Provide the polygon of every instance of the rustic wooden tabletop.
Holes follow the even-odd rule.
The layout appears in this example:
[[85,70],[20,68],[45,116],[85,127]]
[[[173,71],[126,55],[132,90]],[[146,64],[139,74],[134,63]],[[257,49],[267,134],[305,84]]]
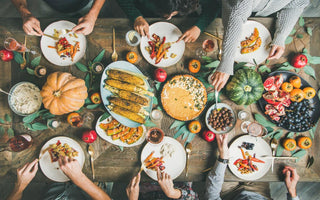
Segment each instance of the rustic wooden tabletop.
[[[13,114],[8,105],[6,95],[0,93],[0,118],[7,113],[13,116],[12,126],[16,134],[27,133],[33,136],[34,144],[31,148],[19,153],[0,152],[0,176],[5,175],[8,171],[13,172],[25,163],[37,158],[44,143],[53,137],[62,135],[70,137],[79,142],[85,152],[86,159],[83,170],[88,177],[92,177],[88,154],[86,152],[86,144],[80,138],[83,130],[95,127],[95,121],[85,127],[79,128],[73,128],[65,122],[67,116],[61,116],[62,125],[58,129],[32,132],[25,129],[22,122],[22,117]],[[116,32],[116,48],[119,55],[119,60],[125,60],[125,56],[128,51],[135,51],[140,56],[136,65],[143,73],[151,78],[155,68],[144,60],[138,47],[130,47],[125,41],[125,34],[133,27],[127,19],[97,19],[93,33],[87,36],[87,51],[81,62],[86,63],[94,58],[102,49],[106,50],[102,63],[106,65],[111,64],[112,42],[112,29],[114,25]],[[135,147],[121,149],[99,138],[93,144],[96,154],[94,158],[96,173],[96,180],[105,181],[127,181],[140,170],[140,154],[145,143]],[[192,140],[193,150],[190,159],[189,177],[185,177],[185,171],[175,180],[204,181],[207,174],[201,172],[211,166],[216,162],[217,150],[216,143],[207,143],[198,135]],[[291,161],[279,160],[275,161],[275,169],[273,174],[270,169],[267,174],[257,181],[280,181],[281,177],[278,172],[283,165],[287,164],[297,167],[301,181],[320,181],[320,161],[315,155],[320,152],[320,129],[315,132],[314,146],[307,153],[315,156],[315,164],[310,168],[306,170],[307,155],[297,163]],[[292,53],[307,48],[312,56],[320,56],[320,18],[306,18],[305,22],[314,28],[312,37],[307,36],[303,38],[301,42],[292,43],[286,46],[286,51],[282,58],[269,64],[284,63]],[[15,83],[22,81],[31,81],[40,87],[45,83],[45,78],[36,78],[21,70],[18,64],[13,62],[0,62],[0,88],[8,91]],[[186,67],[189,60],[196,57],[195,49],[199,48],[205,39],[213,39],[202,33],[197,41],[186,45],[184,56],[176,65],[166,68],[169,77],[175,74],[189,73]],[[20,19],[8,19],[0,21],[0,44],[8,36],[12,36],[20,41],[24,41],[24,35]],[[80,78],[84,78],[85,74],[77,69],[74,65],[65,67],[55,66],[42,57],[41,64],[46,66],[49,72],[60,71],[67,71]],[[234,104],[223,95],[220,101],[228,104],[236,111],[245,110],[251,113],[261,113],[256,104],[245,107]],[[168,127],[175,121],[164,113],[164,117],[160,123],[156,123],[158,127],[162,128],[167,136],[173,136],[176,132]],[[223,29],[221,19],[217,19],[209,25],[206,31],[215,34],[223,35]],[[172,19],[172,23],[179,27],[182,32],[194,23],[194,19],[184,18],[186,19]],[[275,21],[271,18],[252,18],[263,24],[273,33]],[[238,120],[235,127],[229,134],[230,141],[242,134],[240,128],[241,121]],[[27,36],[27,46],[39,46],[41,37]],[[319,82],[314,80],[304,73],[300,73],[314,88],[319,89]],[[240,180],[227,169],[225,177],[225,181],[236,181]],[[42,29],[58,19],[40,19]],[[96,118],[102,114],[102,110],[86,110],[82,112],[93,112]],[[37,180],[47,180],[40,170],[37,174]],[[207,55],[215,59],[217,58],[217,50]],[[314,65],[316,76],[320,77],[319,66]],[[150,24],[161,19],[147,19]],[[204,113],[199,119],[204,123]],[[143,179],[152,180],[147,177],[143,172]],[[3,140],[9,139],[6,135],[0,139]],[[287,151],[282,155],[290,155]],[[179,142],[184,143],[180,137]],[[249,120],[254,120],[252,115]],[[75,18],[69,20],[75,22]],[[304,135],[309,135],[308,131]]]

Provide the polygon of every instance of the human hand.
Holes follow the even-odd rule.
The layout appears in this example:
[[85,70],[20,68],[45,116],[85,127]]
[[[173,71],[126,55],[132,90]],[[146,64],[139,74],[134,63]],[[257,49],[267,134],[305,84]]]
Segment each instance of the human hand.
[[230,75],[229,74],[217,71],[215,71],[211,77],[212,82],[211,84],[216,88],[214,89],[218,91],[218,92],[223,88],[228,80]]
[[158,167],[157,170],[157,174],[158,182],[162,190],[168,198],[172,198],[176,199],[181,197],[181,195],[182,195],[180,190],[174,188],[173,182],[170,176],[166,173],[162,173]]
[[271,50],[270,50],[268,59],[270,60],[275,59],[279,59],[282,55],[284,53],[285,47],[276,45],[272,45]]
[[186,43],[191,42],[195,42],[199,36],[201,32],[201,30],[196,26],[191,27],[189,30],[187,30],[182,36],[181,35],[177,41],[178,42],[182,40],[184,40]]
[[41,31],[40,23],[38,19],[31,15],[27,15],[22,17],[23,21],[23,30],[24,30],[26,34],[31,35],[42,36],[43,34],[42,29]]
[[18,191],[22,191],[25,189],[35,176],[38,169],[38,159],[35,159],[34,161],[30,163],[26,163],[23,167],[17,169],[17,179],[16,186]]
[[286,176],[285,178],[285,182],[287,189],[289,193],[293,198],[297,196],[296,193],[296,186],[300,177],[299,176],[297,173],[296,169],[288,166],[285,166],[282,172]]
[[59,157],[58,163],[59,163],[60,168],[64,173],[67,176],[73,181],[78,178],[82,176],[83,175],[82,170],[78,161],[75,159],[65,156],[63,157]]
[[226,134],[220,134],[216,135],[217,145],[218,143],[218,149],[220,156],[221,159],[229,159],[229,155],[228,140],[228,133]]
[[139,186],[141,174],[140,172],[136,175],[138,176],[133,177],[126,189],[127,196],[129,200],[138,200],[139,194]]
[[137,17],[134,23],[134,29],[142,36],[148,36],[146,37],[150,38],[149,29],[149,25],[147,21],[141,16]]
[[94,15],[88,14],[78,19],[78,25],[73,28],[72,31],[76,33],[87,35],[88,35],[92,32],[97,18]]

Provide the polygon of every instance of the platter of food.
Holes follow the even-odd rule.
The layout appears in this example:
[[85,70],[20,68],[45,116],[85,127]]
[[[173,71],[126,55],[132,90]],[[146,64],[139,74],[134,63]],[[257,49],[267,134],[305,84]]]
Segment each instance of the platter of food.
[[177,75],[168,81],[166,83],[163,87],[161,94],[161,102],[164,109],[168,115],[175,119],[183,121],[188,121],[193,119],[199,116],[204,109],[206,105],[207,99],[207,94],[206,89],[202,82],[196,78],[190,75],[184,74],[186,75]]
[[71,65],[75,63],[81,59],[84,55],[86,51],[86,37],[82,34],[78,34],[71,32],[72,28],[77,25],[66,20],[62,20],[50,24],[44,31],[44,34],[46,34],[60,39],[56,40],[50,37],[46,36],[42,36],[40,42],[41,51],[47,60],[52,63],[59,66],[66,66]]
[[141,71],[134,65],[128,62],[124,61],[118,61],[110,64],[106,67],[101,78],[100,88],[100,92],[103,103],[106,108],[111,115],[118,121],[122,124],[124,124],[129,127],[137,127],[144,123],[148,118],[152,109],[152,104],[153,96],[152,89],[147,81],[147,77],[143,75]]
[[285,71],[277,71],[269,74],[264,81],[264,86],[265,90],[263,95],[258,102],[259,107],[268,119],[278,126],[294,132],[303,132],[311,129],[316,124],[319,119],[320,115],[319,111],[320,107],[320,103],[319,98],[315,91],[307,81],[300,77],[296,73]]
[[234,112],[230,106],[224,103],[218,103],[217,105],[215,104],[210,107],[207,112],[205,121],[206,121],[207,128],[216,134],[221,134],[226,133],[230,131],[234,128],[236,121],[236,116]]
[[96,127],[95,126],[96,131],[101,138],[115,145],[126,147],[130,147],[135,146],[142,144],[145,140],[146,134],[146,129],[144,125],[139,126],[134,128],[131,128],[121,124],[115,119],[111,116],[106,119],[100,122],[101,117],[97,120]]
[[248,135],[244,135],[239,137],[233,141],[229,148],[229,154],[231,155],[228,166],[232,173],[236,176],[242,179],[247,181],[251,181],[256,180],[263,177],[269,170],[272,163],[272,159],[267,159],[263,157],[272,157],[272,152],[270,147],[268,143],[260,137],[253,137]]
[[140,49],[143,56],[150,64],[159,67],[167,67],[176,64],[182,57],[184,53],[185,47],[185,42],[182,40],[177,43],[176,42],[182,34],[178,27],[170,23],[166,22],[158,22],[153,24],[149,26],[150,39],[146,37],[142,37],[140,44]]
[[141,153],[141,161],[144,166],[144,170],[147,175],[151,178],[157,181],[157,168],[159,167],[160,170],[165,172],[170,175],[173,180],[179,176],[183,171],[185,167],[186,163],[186,153],[184,148],[178,141],[173,138],[165,136],[161,143],[157,144],[147,143],[143,149]]
[[58,160],[60,156],[67,156],[77,160],[82,168],[84,164],[85,160],[85,156],[83,151],[80,145],[76,141],[72,139],[67,137],[60,136],[51,139],[45,143],[41,149],[39,157],[39,161],[40,167],[45,176],[54,181],[59,182],[65,182],[70,180],[61,170],[59,166]]
[[258,22],[249,20],[242,26],[242,31],[240,35],[240,42],[237,46],[236,54],[235,57],[235,61],[240,62],[245,62],[255,64],[255,61],[258,65],[259,64],[263,62],[267,59],[269,55],[270,48],[269,46],[272,41],[271,35],[268,29],[262,24]]

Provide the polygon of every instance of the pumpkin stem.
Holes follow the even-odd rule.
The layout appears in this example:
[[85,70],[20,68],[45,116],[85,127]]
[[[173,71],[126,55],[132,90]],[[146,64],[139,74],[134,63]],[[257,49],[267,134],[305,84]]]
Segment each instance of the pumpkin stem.
[[59,90],[53,92],[53,96],[58,97],[62,96],[61,95],[61,91]]
[[247,85],[245,86],[244,87],[244,91],[247,92],[251,92],[252,88],[251,86]]

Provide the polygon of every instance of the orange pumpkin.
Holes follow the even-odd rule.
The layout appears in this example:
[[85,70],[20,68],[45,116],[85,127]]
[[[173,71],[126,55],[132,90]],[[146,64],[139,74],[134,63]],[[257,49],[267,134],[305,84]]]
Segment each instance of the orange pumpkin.
[[312,99],[316,94],[316,92],[314,88],[310,87],[307,87],[303,89],[303,91],[305,94],[305,99]]
[[289,81],[293,86],[295,88],[300,88],[301,86],[301,81],[300,77],[296,76],[291,76],[293,77],[290,77]]
[[286,150],[291,151],[293,151],[296,147],[296,141],[294,139],[290,138],[286,138],[283,142],[283,146]]
[[288,82],[284,82],[281,86],[281,89],[286,92],[290,93],[293,89],[293,85],[292,84]]
[[192,133],[199,133],[201,130],[201,125],[199,121],[197,120],[193,120],[195,121],[190,122],[188,126],[189,131]]
[[299,147],[303,149],[307,149],[311,147],[312,145],[312,141],[309,137],[305,136],[301,137],[299,137],[297,141],[298,148]]
[[301,102],[305,97],[305,93],[300,89],[293,89],[290,93],[290,97],[291,101],[296,102]]
[[133,64],[133,63],[137,62],[138,58],[138,55],[134,52],[128,52],[126,56],[127,61]]
[[42,88],[41,92],[40,92],[44,106],[47,109],[54,115],[62,115],[70,112],[79,110],[83,106],[88,95],[84,80],[77,78],[73,76],[69,73],[63,72],[54,72],[48,76],[47,81]]
[[201,68],[201,64],[199,60],[193,59],[189,62],[188,67],[189,71],[193,73],[195,73],[199,72],[200,68]]

